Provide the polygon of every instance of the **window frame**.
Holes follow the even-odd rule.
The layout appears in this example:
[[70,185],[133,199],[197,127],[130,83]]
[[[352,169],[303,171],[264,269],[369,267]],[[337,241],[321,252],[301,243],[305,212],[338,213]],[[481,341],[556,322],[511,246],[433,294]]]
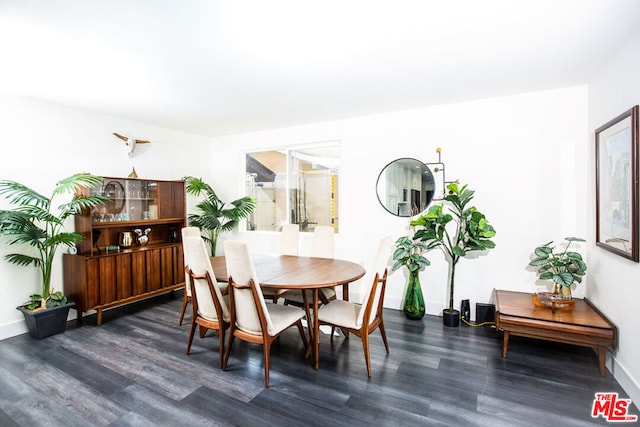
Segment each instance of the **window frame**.
[[[332,148],[336,150],[337,170],[335,174],[338,178],[336,181],[336,186],[333,192],[333,197],[335,200],[335,216],[331,215],[331,221],[330,225],[334,227],[336,234],[339,230],[339,205],[340,185],[341,141],[337,139],[318,141],[318,142],[276,146],[268,147],[256,147],[243,150],[243,165],[244,193],[250,196],[249,187],[249,178],[247,170],[247,156],[255,153],[282,152],[285,156],[285,186],[284,191],[286,195],[285,200],[285,206],[286,212],[285,221],[275,225],[275,229],[269,230],[250,228],[250,219],[246,218],[245,231],[250,232],[262,232],[267,233],[278,232],[282,223],[291,223],[292,195],[292,190],[299,189],[297,186],[297,174],[293,175],[291,169],[292,157],[291,153],[296,151],[306,154],[305,151],[328,149]],[[313,232],[313,229],[309,230],[303,230],[301,226],[300,233],[306,233]],[[331,171],[331,167],[326,169]],[[298,225],[303,224],[298,221]]]

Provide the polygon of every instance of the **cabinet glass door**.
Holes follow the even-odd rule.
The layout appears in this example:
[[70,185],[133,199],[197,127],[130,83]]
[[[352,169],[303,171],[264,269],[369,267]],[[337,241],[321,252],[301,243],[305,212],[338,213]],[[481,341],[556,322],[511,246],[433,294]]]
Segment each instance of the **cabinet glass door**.
[[92,223],[106,223],[135,221],[154,220],[158,218],[157,197],[157,181],[114,179],[106,179],[102,188],[92,190],[92,194],[103,195],[110,199],[105,205],[95,208],[92,212]]

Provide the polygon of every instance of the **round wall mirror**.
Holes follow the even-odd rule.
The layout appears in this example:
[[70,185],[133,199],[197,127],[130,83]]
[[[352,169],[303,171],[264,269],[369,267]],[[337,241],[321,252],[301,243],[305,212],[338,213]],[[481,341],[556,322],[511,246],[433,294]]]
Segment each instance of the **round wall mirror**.
[[433,198],[435,190],[435,182],[432,172],[426,164],[414,158],[401,158],[391,162],[384,167],[379,175],[376,186],[378,199],[382,206],[391,214],[402,217],[408,217],[416,215],[424,211],[430,203]]

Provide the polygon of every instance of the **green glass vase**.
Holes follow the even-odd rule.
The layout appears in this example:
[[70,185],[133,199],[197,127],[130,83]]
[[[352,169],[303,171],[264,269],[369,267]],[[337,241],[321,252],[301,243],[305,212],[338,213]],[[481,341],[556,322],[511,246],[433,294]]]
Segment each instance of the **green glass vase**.
[[410,273],[405,298],[403,312],[408,319],[413,319],[418,320],[423,318],[425,314],[425,305],[420,282],[419,274],[419,270],[417,270]]

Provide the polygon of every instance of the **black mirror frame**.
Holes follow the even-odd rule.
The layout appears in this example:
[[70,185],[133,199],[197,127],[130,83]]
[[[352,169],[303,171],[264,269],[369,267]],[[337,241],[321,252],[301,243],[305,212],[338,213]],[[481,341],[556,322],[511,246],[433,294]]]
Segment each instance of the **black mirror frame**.
[[[379,202],[384,209],[391,214],[400,217],[410,217],[418,214],[424,212],[434,198],[435,190],[435,178],[431,170],[427,164],[417,159],[409,157],[405,157],[396,159],[388,163],[379,173],[376,183],[376,194]],[[398,196],[402,195],[402,202],[398,202],[404,204],[418,201],[418,206],[416,209],[415,205],[410,205],[406,213],[400,213],[400,207],[397,207],[395,212],[382,200],[387,198],[386,191],[382,199],[379,188],[381,177],[385,174],[388,168],[395,163],[401,162],[405,163],[409,161],[414,161],[416,165],[421,167],[421,175],[428,174],[433,185],[432,191],[427,191],[422,181],[420,190],[408,188],[403,188],[402,193],[398,192]],[[422,196],[424,192],[424,204],[422,201]]]

